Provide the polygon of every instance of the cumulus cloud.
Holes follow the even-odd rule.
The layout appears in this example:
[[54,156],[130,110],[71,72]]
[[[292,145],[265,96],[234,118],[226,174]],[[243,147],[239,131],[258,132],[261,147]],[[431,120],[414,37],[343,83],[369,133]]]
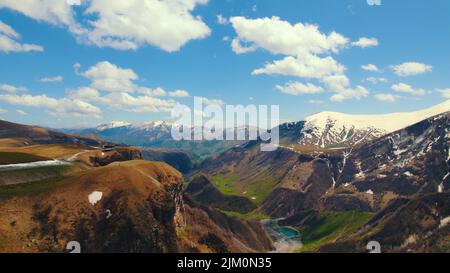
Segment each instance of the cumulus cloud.
[[335,102],[341,102],[345,100],[351,99],[355,99],[360,100],[365,97],[369,96],[369,92],[365,87],[361,86],[358,86],[354,89],[348,88],[333,95],[330,99]]
[[101,110],[97,107],[85,102],[76,99],[74,100],[66,98],[58,99],[49,97],[46,95],[38,95],[36,96],[30,95],[2,94],[0,97],[0,101],[10,104],[30,107],[43,108],[50,110],[52,114],[59,115],[64,115],[80,117],[81,116],[87,116],[97,118],[101,115]]
[[262,48],[274,54],[294,55],[309,54],[313,53],[316,54],[328,52],[337,52],[348,43],[348,39],[342,35],[336,32],[331,32],[329,35],[321,33],[317,25],[298,23],[294,25],[282,20],[278,17],[251,19],[240,17],[233,17],[229,20],[236,32],[238,41],[247,42],[258,48]]
[[263,68],[257,69],[252,72],[253,75],[268,74],[277,74],[289,76],[294,76],[304,78],[308,78],[321,79],[325,77],[344,73],[345,67],[340,64],[331,57],[322,58],[314,55],[303,55],[298,57],[288,56],[281,60],[279,60],[266,64]]
[[405,62],[405,63],[397,65],[391,66],[391,68],[395,74],[402,77],[411,76],[427,73],[432,71],[433,67],[430,65],[425,64],[416,62]]
[[[59,0],[0,0],[0,8],[8,8],[19,12],[33,19],[46,22],[54,25],[66,27],[75,35],[78,41],[102,47],[108,47],[120,50],[134,50],[145,45],[152,45],[169,52],[177,51],[189,41],[204,38],[210,35],[211,31],[199,16],[191,14],[198,5],[206,4],[209,0],[129,0],[125,1],[93,0],[88,1],[80,7],[84,9],[77,18],[69,1]],[[82,19],[76,21],[78,17]]]
[[24,87],[18,87],[6,84],[0,84],[0,89],[1,91],[5,91],[10,93],[21,92],[25,92],[28,90]]
[[216,17],[217,19],[217,23],[221,25],[225,25],[229,24],[229,20],[222,15],[220,14],[219,13]]
[[169,96],[172,97],[176,97],[181,98],[188,97],[190,96],[188,92],[184,90],[175,90],[177,91],[169,92]]
[[436,91],[440,93],[442,97],[447,98],[445,99],[450,99],[450,88],[446,88],[448,89],[436,89]]
[[366,65],[362,65],[361,68],[366,71],[377,72],[379,72],[380,71],[378,67],[376,65],[372,64],[368,64]]
[[405,93],[416,96],[422,96],[428,93],[427,92],[425,89],[420,89],[414,88],[410,85],[403,83],[398,83],[400,84],[395,84],[391,86],[391,89],[397,92]]
[[293,95],[312,94],[316,94],[324,92],[323,88],[310,83],[305,84],[298,82],[289,82],[284,86],[278,85],[277,84],[276,89],[283,93]]
[[369,77],[363,80],[366,82],[369,82],[373,84],[384,83],[388,82],[389,80],[385,78],[381,77]]
[[18,39],[20,36],[12,27],[6,24],[1,21],[0,22],[0,33],[1,33],[7,36]]
[[44,21],[56,25],[70,25],[74,23],[73,14],[71,7],[67,1],[55,0],[23,0],[19,1],[15,0],[0,0],[0,8],[8,8],[14,10],[23,14],[29,17],[39,21]]
[[111,63],[106,61],[102,61],[91,67],[86,71],[80,74],[83,76],[91,80],[92,82],[91,86],[96,89],[109,92],[134,92],[138,87],[132,82],[140,77],[131,69],[127,69],[121,68]]
[[236,38],[232,40],[231,46],[233,51],[237,54],[242,54],[252,52],[257,50],[257,46],[252,44],[253,45],[243,45],[243,43],[237,38]]
[[321,105],[325,103],[323,100],[309,100],[308,103],[317,105]]
[[101,97],[100,100],[103,104],[107,105],[112,108],[126,111],[139,113],[150,112],[156,113],[157,112],[170,112],[173,107],[176,103],[176,101],[170,99],[170,100],[161,99],[145,95],[139,96],[134,96],[130,94],[126,93],[110,93],[105,96]]
[[[295,24],[282,20],[278,17],[251,19],[239,16],[230,18],[231,23],[236,33],[237,37],[233,39],[231,46],[233,51],[237,54],[241,54],[263,49],[275,55],[285,55],[284,58],[267,63],[261,68],[253,70],[252,75],[259,75],[264,74],[290,76],[309,79],[315,79],[322,83],[330,91],[336,93],[331,99],[335,101],[342,101],[353,97],[357,99],[367,96],[368,92],[363,86],[352,88],[349,80],[345,73],[346,68],[329,55],[338,53],[342,49],[349,46],[349,39],[334,31],[330,33],[322,33],[317,25],[309,24],[300,22]],[[298,93],[287,83],[285,87],[277,86],[277,90],[293,93]],[[311,86],[301,86],[301,91],[311,90]],[[373,39],[369,41],[362,39],[361,46],[365,43],[373,43]],[[316,86],[316,92],[323,87]],[[370,46],[364,44],[364,47]]]
[[[18,40],[20,36],[13,28],[6,24],[0,21],[0,51],[9,53],[10,52],[30,52],[34,51],[41,52],[44,50],[43,47],[35,44],[21,44]],[[0,3],[1,6],[1,0]]]
[[61,82],[63,81],[63,77],[61,76],[55,76],[51,77],[45,77],[40,79],[39,81],[43,83],[50,83]]
[[218,99],[208,99],[210,98],[203,97],[203,103],[206,105],[216,105],[221,106],[225,104],[226,103],[222,100]]
[[85,13],[97,16],[97,20],[91,22],[92,29],[89,32],[88,37],[90,41],[100,47],[110,47],[118,49],[135,49],[143,45],[153,45],[169,52],[177,51],[190,40],[201,39],[209,36],[211,31],[208,26],[204,23],[200,17],[194,17],[191,12],[200,4],[206,4],[208,0],[190,0],[186,1],[178,0],[133,0],[121,1],[99,0],[92,0]]
[[378,46],[379,44],[378,40],[375,38],[370,38],[362,37],[357,41],[352,43],[353,46],[355,46],[363,48]]
[[389,102],[391,103],[396,101],[398,97],[397,95],[382,93],[378,94],[376,94],[375,97],[378,101]]
[[101,95],[99,91],[93,88],[89,87],[80,87],[80,88],[73,90],[68,90],[68,96],[69,98],[74,100],[91,101],[99,101]]
[[19,113],[17,114],[24,116],[29,114],[24,111],[19,109],[15,111],[17,112],[15,113]]

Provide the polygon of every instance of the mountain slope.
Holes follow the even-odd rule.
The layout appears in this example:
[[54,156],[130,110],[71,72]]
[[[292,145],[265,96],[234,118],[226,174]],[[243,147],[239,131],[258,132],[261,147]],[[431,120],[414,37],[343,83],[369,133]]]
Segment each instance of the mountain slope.
[[[58,132],[35,126],[31,126],[18,124],[1,120],[0,121],[0,139],[3,139],[2,143],[9,142],[8,141],[15,144],[11,146],[21,146],[35,144],[82,144],[90,146],[100,146],[104,141],[92,136],[83,136]],[[11,140],[16,140],[15,142]]]
[[[28,192],[22,195],[13,195],[0,200],[0,252],[66,252],[66,244],[70,241],[79,241],[84,252],[210,252],[219,250],[225,252],[264,252],[272,249],[271,240],[258,222],[248,221],[230,217],[207,207],[201,207],[184,200],[182,192],[183,178],[179,172],[164,163],[155,163],[143,161],[114,162],[105,167],[93,168],[67,178],[44,191],[33,192],[34,188],[24,185]],[[23,192],[17,185],[16,192]],[[0,187],[0,193],[6,188]]]

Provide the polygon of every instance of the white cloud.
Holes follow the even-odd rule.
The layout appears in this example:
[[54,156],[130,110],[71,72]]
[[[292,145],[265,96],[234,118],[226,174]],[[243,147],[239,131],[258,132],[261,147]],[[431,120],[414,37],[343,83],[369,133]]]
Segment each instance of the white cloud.
[[[41,52],[45,49],[41,46],[33,44],[22,44],[16,40],[20,39],[20,35],[11,27],[0,21],[0,51],[9,53],[10,52],[29,52],[34,51]],[[0,3],[1,6],[1,0]]]
[[352,98],[359,100],[369,95],[369,92],[365,87],[361,86],[357,86],[354,90],[349,88],[341,91],[332,96],[330,99],[335,102],[341,102],[348,99],[354,99]]
[[55,76],[51,77],[45,77],[40,79],[39,81],[43,83],[48,83],[61,82],[63,81],[63,77],[61,76]]
[[372,64],[368,64],[366,65],[362,65],[361,68],[366,71],[377,72],[379,72],[380,71],[378,67],[376,65]]
[[385,102],[389,102],[391,103],[396,101],[398,97],[397,95],[381,93],[380,94],[376,94],[375,97],[377,100]]
[[[334,31],[328,34],[322,33],[317,25],[298,23],[292,24],[277,17],[253,19],[248,19],[244,17],[232,17],[230,21],[237,35],[231,45],[234,52],[238,54],[251,52],[261,48],[275,55],[286,55],[283,59],[267,63],[261,68],[253,70],[252,75],[272,74],[318,80],[326,86],[329,91],[336,93],[331,99],[335,101],[341,101],[351,98],[361,99],[369,93],[364,87],[360,86],[353,89],[348,78],[345,74],[346,68],[329,55],[349,46],[349,39]],[[366,47],[374,43],[373,39],[362,39],[358,45]],[[280,90],[284,88],[276,87]],[[287,91],[294,92],[292,89]],[[305,88],[301,88],[303,92]]]
[[352,43],[353,46],[355,46],[363,48],[378,46],[379,44],[378,40],[375,38],[370,38],[362,37],[357,41]]
[[77,99],[74,100],[66,98],[58,99],[52,98],[45,95],[40,95],[36,96],[30,95],[22,95],[2,94],[0,97],[0,101],[10,104],[30,107],[43,108],[50,110],[52,114],[63,115],[67,115],[79,117],[82,116],[87,116],[97,118],[101,115],[101,110],[95,106]]
[[225,25],[229,24],[229,20],[222,15],[220,14],[219,13],[216,17],[217,19],[217,23],[221,25]]
[[145,87],[138,87],[137,91],[142,94],[149,96],[156,97],[162,97],[167,95],[167,92],[162,88],[158,87],[154,89],[149,88]]
[[288,56],[281,60],[279,60],[266,64],[263,68],[257,69],[252,72],[253,75],[268,74],[276,74],[288,76],[294,76],[304,78],[308,78],[321,79],[325,77],[344,73],[345,67],[338,63],[331,57],[326,57],[322,58],[314,55],[303,55],[298,57]]
[[10,93],[21,92],[25,92],[28,90],[24,87],[18,87],[6,84],[0,84],[0,89],[1,91],[5,91]]
[[68,90],[68,96],[69,98],[74,100],[91,101],[97,101],[99,100],[101,96],[99,92],[95,89],[90,87],[81,87],[75,90]]
[[77,22],[75,13],[68,1],[60,0],[0,0],[0,8],[8,8],[19,12],[33,19],[47,22],[54,25],[67,27],[76,37],[78,41],[102,47],[109,47],[121,50],[134,50],[145,45],[152,45],[169,52],[177,51],[189,41],[208,37],[211,31],[199,16],[193,16],[192,11],[199,5],[206,4],[209,0],[129,0],[125,1],[91,0],[80,6],[83,10],[80,22]]
[[181,98],[188,97],[190,96],[188,92],[184,90],[175,90],[177,91],[169,92],[169,96],[172,97],[176,97]]
[[277,85],[276,88],[277,89],[281,92],[287,94],[293,95],[312,94],[316,94],[324,92],[323,88],[310,83],[305,84],[298,82],[288,82],[285,86]]
[[317,54],[329,52],[337,52],[346,45],[348,44],[348,39],[339,33],[333,32],[327,35],[320,32],[317,25],[298,23],[294,25],[282,20],[278,17],[251,19],[243,17],[232,17],[230,21],[237,34],[237,41],[248,43],[253,47],[265,49],[274,54],[294,55],[295,56],[303,54]]
[[121,1],[99,0],[91,0],[90,4],[86,11],[87,15],[93,15],[97,16],[97,20],[91,22],[91,29],[88,34],[88,40],[96,45],[100,47],[110,47],[121,50],[134,49],[144,45],[153,45],[169,52],[177,51],[184,45],[191,40],[204,38],[210,35],[211,29],[204,23],[200,17],[194,17],[191,13],[198,4],[206,4],[208,0],[133,0]]
[[369,77],[364,80],[365,82],[369,82],[373,84],[384,83],[388,82],[388,79],[381,77]]
[[106,61],[102,61],[93,66],[86,71],[81,74],[83,76],[91,80],[92,82],[91,86],[96,89],[109,92],[132,92],[136,91],[137,87],[133,82],[139,78],[137,74],[131,69],[124,69],[117,66]]
[[70,25],[74,23],[73,14],[71,7],[67,1],[55,0],[23,0],[19,1],[15,0],[0,0],[0,8],[8,8],[19,12],[27,16],[36,20],[43,21],[56,25]]
[[257,46],[253,45],[243,45],[241,41],[238,39],[236,38],[232,40],[231,46],[233,51],[237,54],[243,54],[255,51],[257,50]]
[[203,103],[206,105],[217,105],[221,106],[225,104],[226,103],[222,100],[218,99],[211,99],[203,97]]
[[18,114],[24,116],[29,114],[24,111],[19,109],[15,111],[18,113]]
[[0,22],[0,33],[1,33],[7,36],[18,39],[20,36],[12,27],[6,24],[1,21]]
[[308,103],[317,105],[321,105],[325,103],[323,100],[309,100]]
[[436,89],[436,91],[440,93],[442,96],[443,97],[447,99],[450,99],[450,88],[446,88],[448,89]]
[[403,83],[398,83],[400,84],[395,84],[391,86],[391,89],[397,92],[405,93],[416,96],[422,96],[426,94],[428,92],[424,89],[418,89],[414,88],[410,85]]
[[322,82],[326,85],[329,90],[335,92],[339,92],[344,91],[349,88],[350,84],[350,81],[347,76],[342,74],[343,75],[334,75],[328,76],[322,79]]
[[152,112],[154,113],[159,112],[170,112],[173,107],[177,102],[173,100],[166,100],[153,97],[145,95],[141,96],[133,96],[127,93],[110,93],[105,96],[101,98],[101,102],[110,107],[116,109],[139,113]]
[[408,76],[412,76],[426,73],[431,72],[433,68],[431,65],[415,62],[405,62],[405,63],[398,65],[391,66],[391,68],[394,72],[396,75],[404,77]]
[[0,115],[3,114],[7,113],[8,111],[4,109],[0,108]]

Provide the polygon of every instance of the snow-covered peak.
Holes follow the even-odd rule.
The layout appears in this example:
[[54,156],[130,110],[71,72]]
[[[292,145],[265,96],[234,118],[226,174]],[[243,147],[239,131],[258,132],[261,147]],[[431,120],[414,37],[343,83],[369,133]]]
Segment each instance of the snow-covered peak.
[[154,121],[146,123],[139,127],[146,129],[160,128],[165,127],[171,127],[172,125],[172,124],[166,121],[159,120],[161,121]]
[[442,103],[426,109],[414,112],[409,112],[375,115],[353,115],[335,112],[323,112],[310,116],[305,119],[305,125],[302,131],[303,137],[300,142],[301,144],[316,145],[324,147],[340,144],[345,144],[344,146],[353,145],[365,140],[369,140],[405,128],[428,118],[450,111],[450,99]]
[[121,121],[114,121],[112,122],[100,125],[96,127],[96,130],[101,131],[103,131],[116,128],[125,127],[130,126],[131,124],[127,122]]

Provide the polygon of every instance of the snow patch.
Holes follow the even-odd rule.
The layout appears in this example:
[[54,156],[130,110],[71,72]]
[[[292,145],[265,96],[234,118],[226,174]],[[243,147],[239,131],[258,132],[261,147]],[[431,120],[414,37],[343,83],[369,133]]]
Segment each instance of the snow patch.
[[450,223],[450,216],[447,217],[442,219],[441,219],[440,223],[439,228],[443,228],[444,227],[448,224]]
[[94,205],[102,199],[102,197],[103,193],[99,191],[95,191],[90,194],[89,193],[88,199],[90,204],[91,202],[91,205]]

